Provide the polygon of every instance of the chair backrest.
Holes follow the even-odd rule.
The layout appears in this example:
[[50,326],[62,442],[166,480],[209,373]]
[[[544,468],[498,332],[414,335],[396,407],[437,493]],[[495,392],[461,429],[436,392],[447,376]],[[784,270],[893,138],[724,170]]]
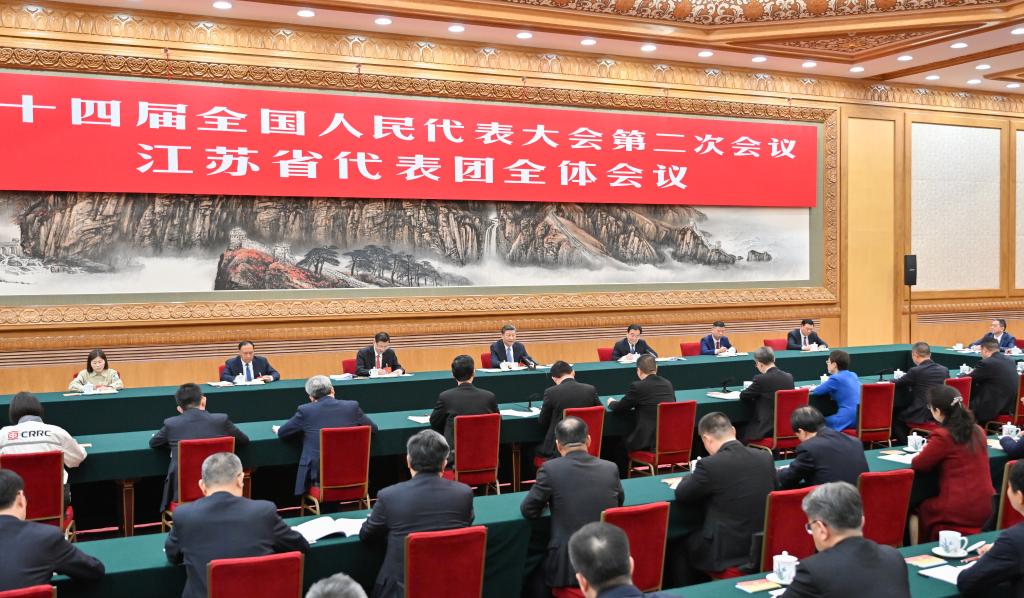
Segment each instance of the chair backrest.
[[600,457],[602,444],[605,412],[605,406],[591,406],[593,407],[573,408],[568,408],[564,410],[563,417],[577,417],[586,423],[591,440],[588,452],[595,457]]
[[484,525],[441,531],[411,533],[405,539],[405,598],[435,598],[441,596],[448,598],[480,598],[482,591],[486,549],[487,529]]
[[612,361],[612,356],[613,348],[599,347],[597,350],[599,361]]
[[662,586],[669,513],[669,502],[656,502],[642,505],[607,509],[601,515],[602,521],[619,527],[624,530],[629,540],[630,553],[635,563],[633,578],[634,585],[643,592],[652,592],[660,590]]
[[342,359],[342,372],[348,374],[355,375],[356,371],[356,359]]
[[761,555],[760,571],[771,571],[773,567],[773,556],[784,551],[800,559],[813,555],[815,550],[812,536],[807,534],[804,526],[806,519],[801,506],[802,500],[814,487],[789,490],[773,491],[766,497],[765,524]]
[[695,356],[700,355],[700,342],[684,342],[680,344],[680,350],[682,356]]
[[19,475],[24,481],[24,493],[28,499],[27,520],[59,524],[62,528],[65,509],[63,483],[63,453],[57,450],[43,452],[0,455],[0,469],[10,469]]
[[476,415],[464,415],[455,417],[454,432],[456,473],[464,473],[497,470],[498,461],[501,421],[501,415],[496,413]]
[[996,529],[1006,529],[1024,520],[1024,516],[1021,516],[1011,505],[1008,498],[1009,480],[1010,471],[1017,460],[1011,460],[1006,463],[1004,467],[1003,479],[1001,485],[998,511],[996,523]]
[[491,356],[490,352],[486,352],[481,354],[480,359],[480,368],[490,369],[494,367],[492,363]]
[[1024,420],[1024,403],[1021,402],[1024,400],[1024,375],[1020,375],[1019,378],[1017,399],[1015,402],[1014,408],[1012,416],[1014,425],[1021,427],[1022,423]]
[[861,400],[858,417],[858,435],[867,432],[885,432],[887,438],[891,432],[895,389],[895,383],[874,383],[872,384],[863,384],[861,388]]
[[234,437],[218,437],[214,438],[182,440],[178,442],[178,459],[177,470],[178,500],[179,504],[197,500],[203,496],[198,484],[201,477],[201,469],[203,461],[212,454],[223,452],[234,452],[235,442]]
[[1021,349],[1024,350],[1024,338],[1020,339],[1015,339],[1015,343],[1016,347]]
[[303,574],[303,556],[300,551],[282,553],[256,557],[221,559],[210,561],[207,566],[208,578],[208,598],[248,598],[252,596],[296,597],[301,598]]
[[763,345],[769,347],[774,351],[778,351],[787,350],[788,346],[788,339],[784,338],[779,339],[777,338],[773,339],[767,338],[763,338]]
[[693,401],[684,401],[680,402],[664,402],[658,404],[658,408],[655,449],[659,464],[689,462],[693,444],[697,402]]
[[357,426],[342,428],[324,428],[320,430],[320,461],[319,484],[324,491],[331,489],[362,489],[357,498],[365,496],[368,491],[368,474],[372,431],[370,426]]
[[776,391],[775,400],[774,432],[775,448],[787,448],[779,445],[787,445],[796,446],[799,442],[791,424],[791,414],[797,409],[809,404],[809,388],[797,388],[797,389]]
[[57,593],[56,586],[46,585],[38,585],[29,587],[5,591],[0,592],[0,598],[56,598]]
[[946,385],[956,388],[963,400],[963,405],[966,409],[970,407],[970,400],[972,379],[969,375],[964,377],[954,378],[948,378],[944,381]]
[[223,374],[226,369],[226,365],[221,363],[218,367],[218,373],[217,380],[221,380]]
[[913,470],[908,468],[882,472],[866,472],[861,474],[858,480],[858,487],[861,497],[865,522],[863,533],[865,537],[877,543],[892,546],[896,548],[902,546],[914,476]]

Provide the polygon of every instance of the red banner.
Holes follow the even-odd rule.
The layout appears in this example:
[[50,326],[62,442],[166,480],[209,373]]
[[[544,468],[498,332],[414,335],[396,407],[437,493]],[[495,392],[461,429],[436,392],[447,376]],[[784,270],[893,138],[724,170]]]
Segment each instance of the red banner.
[[0,189],[15,190],[424,199],[812,207],[817,201],[818,126],[812,124],[765,122],[378,96],[40,74],[0,73]]

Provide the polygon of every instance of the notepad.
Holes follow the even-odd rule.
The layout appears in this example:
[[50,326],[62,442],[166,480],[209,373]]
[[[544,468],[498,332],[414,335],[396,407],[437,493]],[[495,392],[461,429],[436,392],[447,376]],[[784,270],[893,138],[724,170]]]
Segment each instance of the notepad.
[[976,561],[960,566],[947,565],[925,569],[918,571],[919,574],[924,576],[929,577],[955,585],[960,572],[974,565]]
[[339,534],[343,536],[357,536],[366,518],[358,519],[341,518],[335,519],[329,516],[322,516],[291,528],[299,533],[311,544],[325,537]]
[[354,378],[354,374],[349,373],[330,375],[330,379],[334,381],[339,381],[350,380]]
[[879,459],[891,461],[907,465],[910,465],[912,461],[919,453],[911,453],[907,454],[893,455],[884,455],[879,457]]
[[717,357],[730,357],[745,356],[749,354],[746,352],[738,352],[736,353],[721,353],[717,354]]
[[930,554],[922,554],[912,557],[908,557],[904,559],[907,564],[920,568],[927,568],[946,564],[946,560]]
[[205,384],[215,387],[227,387],[234,386],[233,382],[227,381],[218,381],[214,382],[209,382]]
[[726,400],[736,400],[740,399],[740,391],[732,391],[723,393],[723,392],[718,391],[707,392],[708,397]]
[[771,590],[775,590],[781,588],[780,584],[775,583],[765,579],[755,579],[736,583],[736,588],[748,593],[754,593]]
[[987,441],[988,446],[994,449],[1003,450],[1002,444],[1001,446],[999,439],[995,439],[989,438]]
[[654,360],[657,362],[664,362],[681,361],[685,360],[685,357],[659,357]]
[[428,424],[430,420],[429,414],[426,416],[408,416],[408,420],[421,424]]
[[511,409],[504,409],[500,410],[500,414],[503,416],[519,417],[523,418],[528,417],[534,417],[540,413],[540,409],[536,407],[532,407],[529,411],[523,411]]
[[676,477],[672,478],[666,478],[659,481],[667,485],[670,489],[675,490],[681,481],[682,481],[682,477]]

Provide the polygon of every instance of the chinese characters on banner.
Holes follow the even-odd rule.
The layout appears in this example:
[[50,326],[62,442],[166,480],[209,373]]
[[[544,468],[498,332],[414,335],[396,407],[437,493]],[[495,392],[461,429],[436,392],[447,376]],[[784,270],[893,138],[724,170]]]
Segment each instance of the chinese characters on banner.
[[13,190],[426,199],[811,207],[816,203],[819,126],[807,123],[780,123],[389,97],[38,74],[0,73],[0,189]]

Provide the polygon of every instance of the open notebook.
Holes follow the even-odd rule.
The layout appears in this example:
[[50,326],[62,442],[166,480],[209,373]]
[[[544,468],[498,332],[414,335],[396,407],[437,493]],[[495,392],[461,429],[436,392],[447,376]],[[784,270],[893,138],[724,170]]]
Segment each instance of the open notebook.
[[293,527],[292,529],[298,532],[311,544],[325,537],[338,534],[345,536],[357,536],[366,518],[356,519],[343,518],[335,519],[329,516],[323,516]]
[[960,572],[974,565],[974,562],[962,566],[946,565],[924,569],[917,572],[921,575],[944,581],[951,584],[956,585],[958,576]]

